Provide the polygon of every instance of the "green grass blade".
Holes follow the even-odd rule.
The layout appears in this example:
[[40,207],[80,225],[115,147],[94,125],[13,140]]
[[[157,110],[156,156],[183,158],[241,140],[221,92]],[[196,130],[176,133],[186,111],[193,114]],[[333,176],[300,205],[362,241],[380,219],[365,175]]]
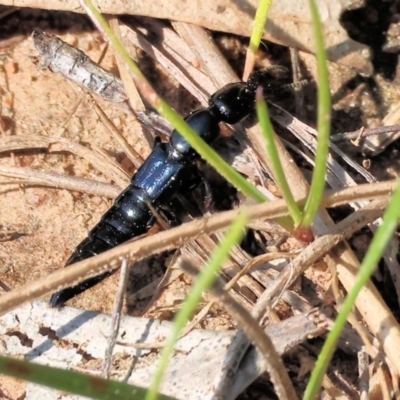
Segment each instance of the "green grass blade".
[[[2,356],[0,356],[0,373],[6,375],[32,382],[62,391],[101,400],[142,400],[145,396],[148,390],[120,382],[110,380],[106,380],[99,377],[95,377],[78,372],[70,371],[31,363],[25,360],[18,360]],[[164,400],[173,400],[173,398],[160,394],[160,398]]]
[[170,122],[173,127],[177,130],[202,157],[206,161],[211,165],[227,180],[237,189],[247,196],[252,198],[258,202],[264,202],[268,199],[230,166],[188,126],[180,115],[168,105],[169,104],[159,97],[126,51],[122,44],[112,30],[99,11],[90,0],[80,0],[80,2],[94,21],[105,33],[109,39],[113,47],[124,61],[132,73],[136,84],[140,92],[146,99],[157,111],[161,115]]
[[274,177],[288,206],[288,209],[296,227],[300,224],[302,216],[300,209],[295,201],[285,176],[279,157],[278,151],[275,142],[274,131],[270,121],[267,105],[263,97],[262,90],[263,89],[259,88],[256,95],[256,106],[257,114],[266,145],[266,149],[271,161]]
[[379,261],[383,254],[388,243],[392,237],[397,227],[400,216],[400,179],[398,186],[384,215],[382,224],[376,232],[361,266],[360,270],[357,275],[355,283],[352,289],[348,294],[343,304],[340,312],[319,356],[304,395],[304,400],[312,400],[316,398],[320,390],[323,377],[326,372],[334,352],[341,333],[345,325],[347,319],[355,303],[357,296],[369,280],[374,272]]
[[259,47],[264,31],[265,26],[267,22],[270,7],[272,3],[272,0],[262,0],[259,5],[257,9],[253,25],[253,29],[251,34],[249,46],[249,51],[255,55]]
[[247,76],[253,68],[254,66],[255,57],[261,41],[267,21],[270,7],[273,0],[261,0],[257,9],[254,21],[248,49],[246,59],[246,64],[244,69],[245,75],[244,79],[247,79]]
[[218,277],[219,272],[222,264],[229,254],[233,246],[237,245],[243,239],[247,220],[247,214],[241,213],[232,223],[225,238],[220,244],[211,256],[204,269],[197,278],[194,285],[183,304],[181,309],[175,318],[173,330],[167,340],[166,345],[163,350],[160,358],[160,362],[152,383],[149,388],[148,394],[145,400],[153,400],[157,399],[159,388],[167,367],[175,345],[186,323],[194,314],[198,304],[202,298],[202,294],[210,288]]
[[315,159],[315,166],[309,195],[303,213],[303,217],[302,226],[306,228],[311,225],[319,208],[325,186],[325,178],[327,167],[327,159],[329,151],[330,123],[331,101],[330,95],[329,78],[327,63],[327,59],[323,35],[323,29],[314,0],[309,0],[313,22],[315,43],[316,43],[316,52],[318,71],[318,140]]

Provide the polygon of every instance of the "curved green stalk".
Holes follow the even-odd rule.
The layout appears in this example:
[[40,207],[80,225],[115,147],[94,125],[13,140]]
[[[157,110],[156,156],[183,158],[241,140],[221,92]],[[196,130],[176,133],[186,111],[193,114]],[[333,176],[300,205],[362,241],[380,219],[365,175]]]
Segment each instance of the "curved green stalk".
[[156,371],[149,389],[149,391],[145,400],[156,400],[158,397],[158,392],[170,358],[173,352],[176,343],[184,327],[189,319],[192,318],[204,292],[210,288],[218,277],[219,272],[223,263],[229,255],[232,248],[242,240],[244,236],[247,217],[246,213],[241,213],[232,223],[225,238],[212,254],[209,260],[203,270],[197,278],[190,292],[186,298],[179,313],[175,317],[173,330],[161,354],[159,365]]
[[80,2],[97,25],[108,37],[113,47],[127,65],[133,75],[134,80],[140,92],[146,99],[157,111],[161,115],[171,123],[171,124],[189,143],[201,156],[206,161],[211,165],[227,180],[236,188],[244,194],[258,202],[264,202],[268,199],[228,164],[190,128],[180,115],[168,105],[169,104],[159,97],[144,76],[138,67],[130,57],[121,43],[99,11],[90,0],[80,0]]
[[[124,383],[85,374],[78,372],[40,365],[24,360],[13,359],[8,357],[0,356],[0,373],[20,379],[46,386],[61,391],[101,400],[142,400],[148,391],[142,388]],[[160,395],[160,399],[167,400],[173,400],[173,398],[165,395]]]
[[300,224],[302,216],[301,212],[293,196],[286,179],[275,143],[274,131],[270,121],[267,105],[262,94],[262,89],[261,87],[257,90],[256,101],[256,107],[258,119],[263,133],[266,144],[266,149],[271,161],[274,177],[288,206],[288,209],[296,227]]
[[398,225],[398,221],[400,217],[400,179],[398,186],[384,215],[382,224],[377,230],[366,254],[356,278],[355,284],[347,296],[337,317],[334,325],[326,340],[313,371],[303,399],[306,400],[312,400],[316,398],[319,392],[322,383],[323,377],[326,372],[331,360],[341,333],[354,306],[358,295],[370,279],[375,270],[378,263],[382,256]]
[[318,72],[318,140],[315,158],[315,164],[310,191],[303,212],[303,217],[302,226],[306,228],[310,227],[319,209],[325,186],[325,179],[327,168],[327,159],[329,151],[330,125],[331,100],[330,96],[329,77],[326,52],[324,43],[323,32],[323,27],[320,20],[317,8],[313,0],[309,0],[313,22]]
[[270,8],[272,0],[261,0],[258,6],[254,20],[253,27],[247,52],[246,60],[246,64],[244,69],[245,75],[244,79],[247,79],[247,76],[253,68],[256,54],[261,42],[261,41],[267,21]]

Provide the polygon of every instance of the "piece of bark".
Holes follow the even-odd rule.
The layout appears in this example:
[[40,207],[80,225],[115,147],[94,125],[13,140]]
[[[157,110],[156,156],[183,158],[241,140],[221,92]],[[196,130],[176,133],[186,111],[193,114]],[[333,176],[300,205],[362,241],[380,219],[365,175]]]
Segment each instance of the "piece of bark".
[[[244,4],[232,2],[228,0],[220,0],[219,3],[194,0],[190,1],[158,2],[138,1],[132,2],[117,2],[109,0],[94,1],[103,14],[118,15],[125,14],[146,16],[195,24],[212,30],[228,32],[244,36],[250,36],[253,26],[258,1],[250,0]],[[340,17],[343,12],[360,7],[365,3],[361,0],[356,1],[344,0],[337,1],[321,0],[316,0],[324,32],[325,41],[329,60],[345,65],[363,74],[369,75],[372,71],[370,60],[370,52],[368,47],[350,39],[340,23]],[[302,0],[295,2],[291,0],[285,0],[272,3],[263,38],[287,46],[313,53],[315,52],[314,35],[308,1]],[[41,8],[64,11],[84,12],[82,8],[78,6],[75,0],[41,2],[36,0],[0,0],[0,4],[15,7]]]
[[[101,374],[101,362],[107,347],[107,337],[111,324],[111,316],[67,307],[60,310],[52,309],[42,300],[26,305],[0,318],[0,332],[3,347],[2,353],[11,356],[23,356],[30,361],[66,368],[73,368],[96,375]],[[162,392],[180,399],[203,399],[210,394],[213,379],[225,357],[228,345],[236,331],[212,331],[197,329],[192,331],[178,342],[175,353],[164,379]],[[145,387],[149,385],[158,363],[158,357],[152,357],[153,350],[142,345],[140,349],[132,347],[133,343],[156,343],[165,339],[171,332],[172,323],[168,322],[123,316],[113,356],[113,363],[119,363],[119,367],[112,376],[113,379],[123,379],[133,357],[137,357],[135,369],[127,382]],[[324,316],[316,310],[308,312],[288,319],[277,324],[266,328],[266,332],[271,338],[278,353],[282,354],[308,338],[318,336],[326,332],[328,324]],[[235,384],[234,392],[238,394],[263,372],[260,366],[262,358],[253,347],[246,355],[240,368],[242,372]],[[28,384],[26,400],[36,399],[39,392],[47,399],[56,399],[59,393],[50,389],[44,389],[33,384]],[[62,397],[69,400],[79,398],[76,396]]]

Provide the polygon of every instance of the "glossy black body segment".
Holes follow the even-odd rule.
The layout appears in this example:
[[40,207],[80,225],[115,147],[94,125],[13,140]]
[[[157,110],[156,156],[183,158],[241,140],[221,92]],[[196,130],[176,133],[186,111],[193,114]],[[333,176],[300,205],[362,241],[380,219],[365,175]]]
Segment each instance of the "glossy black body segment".
[[[67,266],[106,251],[135,237],[146,233],[156,220],[148,204],[157,210],[164,205],[181,189],[191,182],[191,175],[194,167],[193,162],[200,157],[186,140],[174,129],[171,136],[169,143],[156,142],[152,152],[133,177],[129,186],[118,196],[113,205],[104,215],[98,224],[89,232],[88,237],[79,244],[67,262]],[[249,79],[248,83],[241,82],[229,84],[212,95],[210,99],[208,108],[197,110],[187,117],[186,121],[201,138],[210,144],[220,135],[219,122],[234,124],[239,122],[250,114],[254,108],[256,90],[260,73],[257,76]],[[65,302],[98,283],[114,271],[110,271],[89,279],[71,288],[65,289],[53,294],[50,301],[52,307],[62,306]]]

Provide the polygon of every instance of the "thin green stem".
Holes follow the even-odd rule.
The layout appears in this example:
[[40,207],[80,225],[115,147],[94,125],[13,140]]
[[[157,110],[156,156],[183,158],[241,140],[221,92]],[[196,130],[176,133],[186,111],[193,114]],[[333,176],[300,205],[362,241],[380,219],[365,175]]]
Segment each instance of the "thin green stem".
[[240,191],[247,196],[252,198],[258,202],[266,202],[267,198],[229,165],[212,149],[197,134],[194,130],[190,128],[180,115],[167,104],[155,91],[137,66],[129,56],[122,44],[111,28],[104,19],[99,11],[90,0],[79,0],[98,25],[108,37],[113,47],[127,65],[133,75],[133,78],[140,92],[144,97],[157,111],[161,115],[170,122],[175,129],[179,132],[200,155],[206,161],[216,169],[220,174]]
[[318,10],[315,4],[314,0],[309,0],[313,23],[315,43],[316,43],[316,50],[318,73],[318,140],[315,159],[315,164],[310,191],[303,213],[302,227],[308,228],[312,223],[319,209],[325,186],[325,179],[327,168],[327,159],[329,152],[330,122],[331,103],[327,59],[323,35],[324,30],[320,20]]
[[203,293],[211,288],[217,278],[222,265],[229,255],[232,248],[240,242],[244,236],[247,217],[246,213],[241,213],[232,223],[225,238],[213,253],[210,258],[205,267],[198,277],[175,319],[174,324],[173,331],[169,337],[161,355],[160,362],[154,376],[147,396],[145,400],[156,400],[161,382],[164,375],[176,343],[187,321],[193,316],[198,304],[202,297]]
[[[123,400],[127,399],[136,400],[142,400],[148,391],[145,389],[112,380],[108,380],[78,372],[32,363],[25,360],[21,360],[13,359],[8,357],[0,356],[0,373],[20,379],[46,386],[60,391],[64,391],[78,395],[101,400]],[[171,397],[162,395],[161,398],[165,400],[173,400]]]
[[248,49],[246,59],[246,64],[244,69],[246,75],[253,69],[255,57],[261,41],[267,21],[270,8],[272,1],[270,0],[261,0],[258,6],[255,17],[254,21]]
[[275,142],[274,131],[270,121],[267,105],[263,97],[261,86],[257,91],[256,100],[256,107],[258,119],[263,133],[266,145],[266,149],[271,161],[274,177],[282,193],[282,195],[286,202],[291,216],[296,226],[300,224],[302,216],[301,212],[294,198],[290,189],[284,173]]
[[357,275],[355,283],[345,300],[342,306],[334,325],[325,342],[314,369],[304,395],[304,400],[313,400],[318,396],[324,375],[326,373],[342,331],[346,323],[347,319],[355,304],[358,295],[370,279],[375,270],[377,265],[383,254],[397,227],[400,216],[400,179],[398,186],[384,215],[382,224],[376,232]]

